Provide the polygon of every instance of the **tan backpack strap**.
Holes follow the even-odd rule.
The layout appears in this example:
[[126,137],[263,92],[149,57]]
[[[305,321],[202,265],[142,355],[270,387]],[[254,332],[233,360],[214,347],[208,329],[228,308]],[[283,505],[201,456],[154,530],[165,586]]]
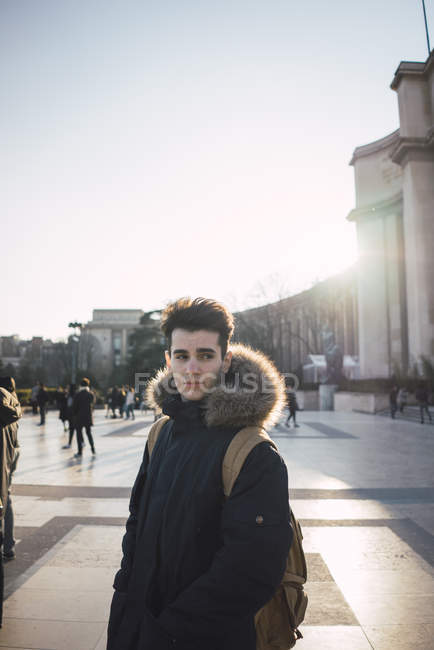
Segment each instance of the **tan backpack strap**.
[[233,438],[226,451],[222,465],[222,477],[224,493],[227,499],[230,495],[234,484],[249,453],[260,443],[266,441],[270,442],[274,448],[278,449],[275,444],[268,435],[265,430],[259,427],[247,427],[240,430]]
[[148,434],[147,444],[148,448],[148,454],[150,459],[151,456],[159,435],[163,427],[168,421],[170,419],[169,416],[163,416],[157,420],[151,427]]

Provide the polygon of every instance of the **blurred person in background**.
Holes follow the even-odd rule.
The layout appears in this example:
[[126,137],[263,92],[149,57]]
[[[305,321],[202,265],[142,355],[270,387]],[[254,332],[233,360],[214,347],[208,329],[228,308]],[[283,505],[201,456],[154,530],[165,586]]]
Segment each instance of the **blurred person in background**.
[[17,435],[18,427],[18,421],[22,414],[20,405],[16,395],[14,378],[10,377],[0,377],[0,457],[1,461],[0,492],[1,506],[0,515],[3,525],[0,534],[0,542],[2,549],[0,556],[0,627],[2,622],[4,577],[3,572],[3,559],[13,559],[15,555],[13,533],[13,514],[10,496],[10,488],[12,476],[16,466],[19,454],[19,448]]
[[130,415],[133,420],[135,419],[134,411],[135,403],[135,392],[133,387],[127,387],[127,389],[124,410],[126,419],[129,419]]
[[48,393],[43,383],[39,381],[39,390],[37,396],[37,400],[39,408],[40,414],[40,422],[38,426],[42,426],[45,425],[46,412],[49,399]]
[[39,384],[37,383],[32,387],[31,391],[31,395],[30,402],[32,407],[32,411],[33,415],[37,415],[38,413],[38,404],[37,397],[39,390]]
[[73,411],[73,402],[76,391],[76,385],[71,383],[68,387],[66,399],[66,418],[68,422],[69,432],[68,443],[63,446],[62,449],[67,449],[71,447],[73,437],[75,430],[75,419]]
[[62,386],[59,386],[56,393],[56,397],[57,407],[59,410],[59,418],[62,422],[65,433],[68,429],[67,422],[68,419],[67,414],[67,391],[64,390]]
[[73,410],[77,434],[77,438],[78,452],[74,455],[77,457],[82,457],[83,439],[83,435],[82,430],[85,429],[86,433],[91,449],[93,456],[96,453],[91,428],[93,424],[93,418],[92,416],[94,400],[95,400],[94,395],[90,390],[90,380],[86,377],[81,380],[79,389],[74,397],[73,406]]

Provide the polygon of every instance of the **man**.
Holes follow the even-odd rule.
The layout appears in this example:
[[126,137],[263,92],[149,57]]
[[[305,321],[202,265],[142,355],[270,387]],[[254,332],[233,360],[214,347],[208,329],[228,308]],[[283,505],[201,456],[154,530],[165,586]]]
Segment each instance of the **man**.
[[298,408],[297,398],[295,390],[293,385],[290,385],[287,390],[287,396],[288,416],[286,421],[286,425],[289,429],[291,419],[293,419],[294,424],[294,428],[300,428],[296,421],[296,412]]
[[40,422],[38,426],[42,426],[45,425],[46,412],[49,399],[48,393],[43,383],[39,381],[39,390],[37,396],[37,402],[39,407],[40,415]]
[[398,405],[397,400],[398,392],[399,390],[397,386],[393,386],[389,394],[390,410],[392,419],[395,419],[395,416],[398,409]]
[[432,419],[429,409],[429,396],[427,387],[424,382],[420,382],[416,390],[415,395],[416,399],[418,402],[420,410],[420,420],[421,424],[424,424],[424,414],[427,413],[430,423]]
[[288,497],[288,481],[285,463],[269,442],[259,443],[248,456],[228,499],[224,499],[222,481],[222,462],[229,444],[237,432],[246,426],[259,427],[275,422],[285,401],[283,383],[275,367],[261,354],[239,345],[227,349],[233,330],[233,317],[224,306],[212,300],[183,298],[168,306],[162,316],[162,329],[167,341],[166,368],[151,382],[147,392],[147,400],[152,408],[160,408],[170,418],[162,428],[150,458],[147,446],[132,492],[129,517],[123,542],[123,559],[115,580],[108,634],[107,650],[256,650],[254,615],[273,595],[283,575],[292,538]]
[[[17,434],[18,426],[17,422],[22,414],[19,402],[15,394],[0,386],[0,464],[1,468],[0,477],[0,519],[4,518],[7,507],[11,477],[11,475],[16,464],[18,449]],[[2,624],[4,575],[3,577],[3,560],[2,553],[0,553],[0,628]],[[3,537],[2,528],[0,525],[0,549],[3,542]],[[13,379],[9,386],[14,387]],[[3,378],[9,380],[13,378]]]
[[75,455],[75,457],[82,457],[83,439],[83,428],[85,428],[87,437],[91,448],[92,454],[96,454],[93,437],[91,431],[91,427],[93,424],[92,412],[93,410],[94,396],[90,389],[90,380],[86,377],[81,380],[79,389],[75,395],[74,398],[72,407],[77,435],[77,439],[78,451]]

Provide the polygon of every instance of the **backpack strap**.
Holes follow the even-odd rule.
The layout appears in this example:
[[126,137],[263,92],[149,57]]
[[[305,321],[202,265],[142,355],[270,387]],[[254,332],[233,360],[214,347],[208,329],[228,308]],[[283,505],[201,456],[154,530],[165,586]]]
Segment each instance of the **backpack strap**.
[[170,417],[168,416],[162,416],[155,422],[154,422],[149,431],[147,441],[149,459],[151,456],[159,435],[164,425],[169,421]]
[[226,498],[230,496],[232,489],[246,459],[250,452],[259,444],[265,441],[269,442],[277,450],[276,446],[263,428],[253,427],[245,427],[236,433],[228,447],[225,454],[222,465],[222,477],[224,493]]

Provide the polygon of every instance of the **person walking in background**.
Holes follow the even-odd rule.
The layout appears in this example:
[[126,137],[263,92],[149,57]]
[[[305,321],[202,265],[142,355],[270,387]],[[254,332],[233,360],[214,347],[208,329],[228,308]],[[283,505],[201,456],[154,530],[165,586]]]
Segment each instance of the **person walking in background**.
[[93,456],[96,453],[91,428],[93,424],[92,414],[94,401],[94,396],[90,389],[90,382],[88,378],[83,378],[80,383],[80,387],[74,398],[73,405],[73,411],[76,425],[78,452],[74,455],[77,457],[82,457],[83,437],[82,429],[85,429],[86,433],[91,449]]
[[76,388],[75,384],[70,384],[67,389],[66,404],[66,418],[68,422],[69,435],[68,436],[68,442],[61,449],[67,449],[71,447],[72,441],[76,427],[75,426],[75,418],[73,410],[73,405],[74,397],[76,392]]
[[398,408],[397,398],[398,394],[398,388],[397,386],[393,386],[389,394],[389,398],[390,408],[391,418],[394,419]]
[[296,393],[293,386],[289,386],[287,389],[287,396],[288,416],[286,421],[286,425],[289,429],[290,425],[290,420],[293,419],[294,424],[294,428],[300,428],[296,421],[296,412],[298,409],[298,405],[297,400]]
[[430,422],[433,420],[430,413],[428,404],[429,396],[426,384],[424,382],[420,382],[416,390],[415,395],[417,401],[419,405],[420,411],[421,424],[424,424],[424,414],[427,414]]
[[110,407],[112,411],[112,415],[111,418],[114,419],[117,417],[116,414],[116,408],[118,408],[119,400],[119,390],[117,386],[115,385],[112,390],[111,393],[111,398]]
[[59,386],[56,393],[56,399],[57,407],[59,410],[59,418],[62,422],[64,430],[64,432],[67,431],[67,419],[68,421],[67,412],[67,394],[61,385]]
[[[6,444],[10,458],[8,485],[6,503],[3,502],[3,485],[1,491],[2,499],[5,509],[4,515],[3,542],[3,560],[7,562],[15,558],[14,519],[13,507],[11,497],[11,486],[13,474],[16,468],[19,456],[18,427],[17,421],[9,425],[7,434],[9,438],[5,441],[3,437],[3,444]],[[0,377],[0,387],[8,391],[13,398],[17,414],[21,413],[21,407],[17,397],[14,377],[7,377]]]
[[124,407],[125,409],[126,393],[125,386],[122,386],[118,394],[118,399],[119,417],[123,419]]
[[37,400],[39,408],[40,414],[40,422],[38,426],[41,426],[45,424],[47,405],[49,398],[48,393],[43,383],[39,381],[39,390],[37,396]]
[[133,420],[135,419],[134,411],[135,401],[135,395],[134,388],[128,386],[127,389],[125,401],[125,407],[124,407],[126,419],[129,419],[130,415]]
[[38,402],[37,398],[40,386],[37,382],[32,388],[31,391],[31,396],[30,401],[32,408],[32,414],[37,416],[38,412]]
[[403,413],[408,400],[408,393],[406,388],[402,387],[401,389],[400,387],[397,397],[397,402],[399,409],[400,413]]
[[109,416],[112,400],[112,388],[108,388],[106,395],[106,412],[105,417],[108,418]]
[[[0,479],[0,498],[2,506],[0,512],[0,516],[3,521],[6,513],[8,500],[10,501],[10,487],[11,475],[16,464],[18,453],[18,444],[17,439],[18,421],[22,414],[20,405],[14,390],[12,393],[3,387],[0,387],[0,464],[1,468]],[[2,624],[4,583],[3,565],[3,529],[0,532],[0,547],[2,550],[0,554],[0,628]],[[10,381],[11,378],[3,378],[6,379]],[[14,384],[9,383],[10,387]]]

